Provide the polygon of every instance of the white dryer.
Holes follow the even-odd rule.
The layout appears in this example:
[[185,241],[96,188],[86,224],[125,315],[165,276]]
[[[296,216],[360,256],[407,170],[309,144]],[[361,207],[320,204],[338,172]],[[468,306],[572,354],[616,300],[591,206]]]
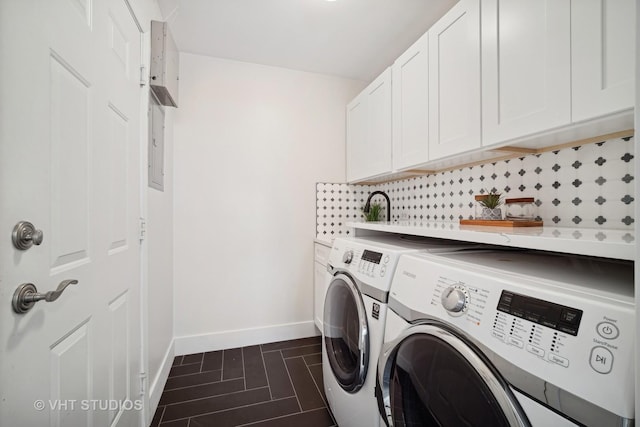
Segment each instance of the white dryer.
[[328,284],[324,307],[323,330],[323,371],[325,394],[339,427],[376,427],[379,423],[376,399],[374,395],[375,388],[376,366],[383,339],[388,293],[395,268],[401,254],[422,251],[451,251],[469,247],[473,244],[446,240],[400,237],[340,238],[335,240],[328,261]]
[[629,426],[634,424],[634,342],[635,332],[632,263],[580,257],[526,252],[491,251],[448,254],[415,254],[402,256],[396,269],[390,295],[383,350],[378,365],[379,410],[382,418],[389,426],[535,426]]

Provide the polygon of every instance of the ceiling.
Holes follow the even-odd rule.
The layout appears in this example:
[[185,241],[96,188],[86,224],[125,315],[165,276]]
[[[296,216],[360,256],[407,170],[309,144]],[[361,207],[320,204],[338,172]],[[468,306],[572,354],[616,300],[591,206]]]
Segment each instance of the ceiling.
[[184,52],[344,77],[369,82],[389,65],[452,6],[458,0],[188,0],[158,0],[164,17],[168,21],[179,51]]

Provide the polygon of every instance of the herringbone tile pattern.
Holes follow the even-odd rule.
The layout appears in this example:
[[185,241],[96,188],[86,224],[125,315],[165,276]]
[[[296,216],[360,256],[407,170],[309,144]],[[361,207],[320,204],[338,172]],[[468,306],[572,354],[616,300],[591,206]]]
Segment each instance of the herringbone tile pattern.
[[327,407],[323,389],[321,357],[321,337],[300,339],[176,357],[152,423],[152,427],[256,426],[327,427],[336,425]]

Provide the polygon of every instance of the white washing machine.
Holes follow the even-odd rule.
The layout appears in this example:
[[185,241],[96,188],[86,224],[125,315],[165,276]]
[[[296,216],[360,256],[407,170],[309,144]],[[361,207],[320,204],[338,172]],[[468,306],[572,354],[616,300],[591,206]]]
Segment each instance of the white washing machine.
[[546,427],[585,425],[592,427],[634,425],[634,335],[633,263],[581,257],[524,252],[487,251],[449,254],[402,255],[396,270],[390,294],[384,344],[378,366],[379,409],[382,418],[389,426],[523,426]]
[[328,284],[324,307],[323,330],[323,366],[324,386],[329,405],[340,427],[374,427],[380,425],[376,399],[374,395],[375,388],[376,366],[383,339],[388,293],[395,268],[401,254],[422,251],[452,251],[473,245],[468,243],[436,239],[422,239],[395,237],[340,238],[335,240],[328,261]]

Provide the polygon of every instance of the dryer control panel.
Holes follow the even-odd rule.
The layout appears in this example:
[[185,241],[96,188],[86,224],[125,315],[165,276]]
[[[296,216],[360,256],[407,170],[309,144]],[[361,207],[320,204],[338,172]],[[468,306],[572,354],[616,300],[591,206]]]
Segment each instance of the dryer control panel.
[[[390,294],[389,307],[412,324],[424,319],[435,319],[453,326],[477,344],[530,375],[624,418],[634,418],[633,375],[634,324],[633,275],[629,273],[629,266],[597,260],[579,260],[514,252],[462,252],[454,254],[415,254],[402,256],[396,269]],[[625,271],[625,276],[615,275]]]
[[524,295],[517,294],[509,291],[503,290],[498,303],[497,310],[513,315],[550,328],[576,336],[577,335],[582,315],[582,310],[564,306]]

